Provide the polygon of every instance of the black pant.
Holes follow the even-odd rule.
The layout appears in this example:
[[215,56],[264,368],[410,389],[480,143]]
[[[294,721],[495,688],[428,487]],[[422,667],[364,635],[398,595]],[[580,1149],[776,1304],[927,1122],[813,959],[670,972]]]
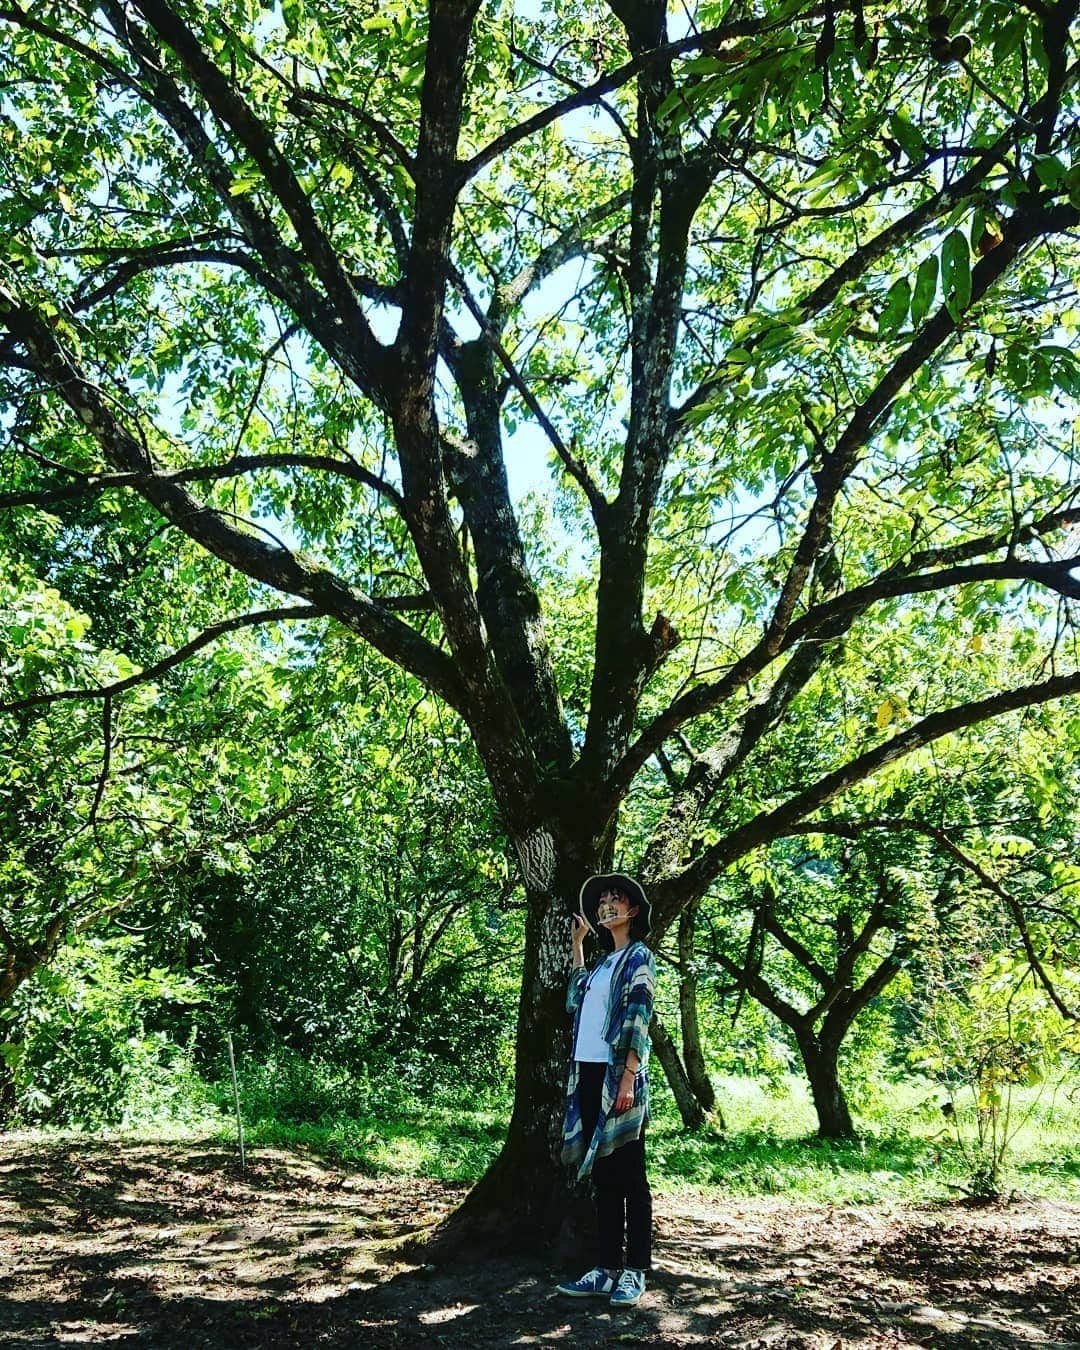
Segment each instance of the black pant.
[[[592,1169],[598,1229],[598,1265],[608,1269],[622,1269],[625,1237],[625,1266],[647,1271],[651,1265],[652,1213],[651,1194],[646,1173],[644,1140],[644,1135],[625,1143],[606,1156],[596,1158]],[[578,1062],[580,1116],[587,1145],[591,1139],[599,1116],[603,1083],[608,1065],[600,1063]]]

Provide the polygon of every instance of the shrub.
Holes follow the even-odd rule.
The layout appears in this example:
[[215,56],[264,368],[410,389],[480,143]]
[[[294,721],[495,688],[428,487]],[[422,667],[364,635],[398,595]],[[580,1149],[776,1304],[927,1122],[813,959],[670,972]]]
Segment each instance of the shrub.
[[63,950],[51,967],[42,968],[17,993],[10,1006],[0,1013],[5,1038],[0,1050],[9,1071],[13,1100],[9,1124],[89,1127],[143,1125],[165,1117],[182,1123],[195,1121],[209,1109],[207,1092],[192,1064],[194,1029],[182,1043],[146,1023],[161,1016],[164,1008],[206,1003],[207,994],[198,978],[158,968],[143,968],[139,940],[125,936],[85,939]]

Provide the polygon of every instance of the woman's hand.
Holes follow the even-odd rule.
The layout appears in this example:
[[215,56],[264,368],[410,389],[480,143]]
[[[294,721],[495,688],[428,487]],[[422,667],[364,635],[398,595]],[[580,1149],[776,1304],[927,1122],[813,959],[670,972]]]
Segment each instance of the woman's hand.
[[614,1104],[613,1110],[615,1114],[620,1114],[628,1110],[633,1106],[635,1097],[634,1086],[635,1072],[627,1067],[621,1077],[618,1092]]
[[586,933],[591,932],[591,927],[583,914],[577,911],[572,917],[571,942],[573,963],[575,967],[582,967],[584,963],[584,957],[583,944]]

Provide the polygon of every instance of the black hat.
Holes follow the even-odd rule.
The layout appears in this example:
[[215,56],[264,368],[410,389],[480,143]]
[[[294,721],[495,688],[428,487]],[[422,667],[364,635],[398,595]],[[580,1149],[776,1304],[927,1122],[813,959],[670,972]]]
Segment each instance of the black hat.
[[618,890],[626,894],[638,911],[631,921],[629,933],[630,939],[643,939],[650,932],[651,907],[640,884],[623,874],[606,874],[590,876],[582,886],[579,898],[581,910],[598,933],[603,944],[605,939],[611,942],[610,935],[597,924],[597,911],[600,894],[608,890]]

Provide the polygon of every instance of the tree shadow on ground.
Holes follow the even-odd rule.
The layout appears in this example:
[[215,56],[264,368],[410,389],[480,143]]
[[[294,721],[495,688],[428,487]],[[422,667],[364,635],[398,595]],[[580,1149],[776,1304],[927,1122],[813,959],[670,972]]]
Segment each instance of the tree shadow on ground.
[[242,1178],[225,1151],[211,1146],[29,1142],[7,1146],[0,1164],[0,1342],[17,1348],[104,1343],[175,1350],[318,1347],[453,1347],[470,1350],[519,1345],[799,1347],[974,1346],[1080,1346],[1080,1206],[1034,1204],[971,1210],[957,1206],[890,1211],[692,1195],[657,1202],[657,1265],[642,1303],[629,1311],[555,1295],[554,1283],[572,1272],[536,1260],[499,1258],[413,1267],[401,1260],[401,1236],[445,1217],[464,1192],[423,1179],[362,1178],[293,1153],[260,1153]]

